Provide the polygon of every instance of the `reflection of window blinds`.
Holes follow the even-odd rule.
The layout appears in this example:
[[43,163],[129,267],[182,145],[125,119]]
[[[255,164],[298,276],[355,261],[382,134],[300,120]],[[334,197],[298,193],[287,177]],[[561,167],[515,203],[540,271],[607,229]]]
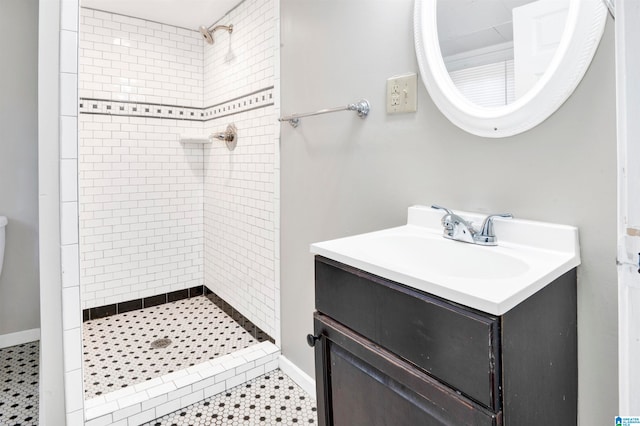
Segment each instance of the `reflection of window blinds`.
[[453,71],[450,74],[451,79],[463,95],[469,100],[477,105],[489,107],[502,106],[515,100],[514,64],[512,59],[507,61]]
[[506,96],[507,104],[514,102],[516,100],[515,93],[515,80],[514,61],[510,60],[505,62],[506,68],[505,66],[506,73],[505,77],[506,81]]

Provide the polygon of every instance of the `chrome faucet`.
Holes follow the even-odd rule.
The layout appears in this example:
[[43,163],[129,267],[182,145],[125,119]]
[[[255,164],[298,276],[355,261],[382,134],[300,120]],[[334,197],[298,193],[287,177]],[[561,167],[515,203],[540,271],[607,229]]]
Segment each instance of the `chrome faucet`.
[[442,218],[441,222],[443,226],[443,236],[446,238],[469,243],[489,246],[493,246],[497,245],[497,238],[495,234],[493,223],[493,218],[497,217],[508,218],[512,218],[512,214],[495,214],[487,216],[481,225],[480,229],[476,229],[471,222],[464,219],[449,209],[438,205],[430,206],[435,209],[444,210],[446,213]]

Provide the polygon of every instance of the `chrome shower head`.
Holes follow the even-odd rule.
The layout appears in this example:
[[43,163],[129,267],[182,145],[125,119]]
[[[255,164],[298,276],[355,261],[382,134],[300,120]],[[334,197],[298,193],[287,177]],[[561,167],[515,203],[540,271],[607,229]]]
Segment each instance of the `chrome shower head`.
[[199,26],[199,30],[204,39],[209,44],[213,44],[214,42],[213,34],[218,30],[224,30],[229,33],[233,33],[233,25],[231,24],[227,26],[223,25],[219,25],[215,26],[212,30],[204,26]]

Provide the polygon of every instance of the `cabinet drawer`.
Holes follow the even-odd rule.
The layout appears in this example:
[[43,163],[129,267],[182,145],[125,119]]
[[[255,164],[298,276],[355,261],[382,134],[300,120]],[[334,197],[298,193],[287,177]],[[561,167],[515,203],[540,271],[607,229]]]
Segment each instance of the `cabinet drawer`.
[[499,321],[496,317],[456,305],[419,291],[316,255],[316,310],[327,315],[377,344],[403,358],[444,383],[495,412],[500,411],[500,382]]

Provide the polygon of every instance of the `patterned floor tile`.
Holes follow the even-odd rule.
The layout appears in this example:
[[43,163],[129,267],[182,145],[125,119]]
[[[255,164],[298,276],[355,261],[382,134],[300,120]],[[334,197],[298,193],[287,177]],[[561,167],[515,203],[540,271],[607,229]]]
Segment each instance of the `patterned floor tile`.
[[83,323],[84,368],[85,400],[167,374],[221,356],[257,343],[256,339],[229,316],[203,295],[157,306],[89,321]]
[[148,423],[144,426],[197,426],[220,425],[230,426],[243,425],[280,425],[317,424],[317,420],[315,400],[307,394],[280,370],[276,370],[233,388],[226,392],[204,400]]
[[39,341],[0,349],[0,425],[4,426],[31,425],[38,425],[39,403]]

